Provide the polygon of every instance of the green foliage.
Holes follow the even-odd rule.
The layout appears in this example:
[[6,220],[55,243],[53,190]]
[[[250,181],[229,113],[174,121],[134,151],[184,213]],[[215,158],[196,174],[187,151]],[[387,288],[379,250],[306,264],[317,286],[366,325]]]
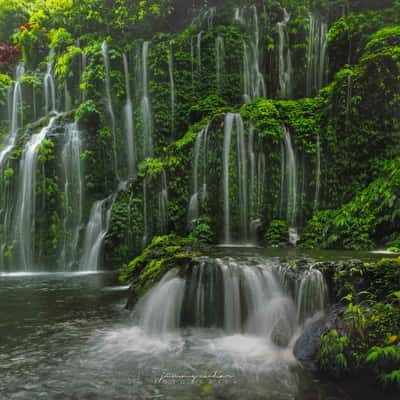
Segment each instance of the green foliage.
[[69,77],[69,78],[73,77],[73,70],[72,65],[75,60],[82,55],[82,50],[74,45],[70,45],[62,55],[57,59],[57,63],[55,69],[55,73],[60,80],[64,80]]
[[14,176],[15,172],[13,168],[7,168],[3,171],[3,175],[4,177],[5,183],[9,183],[13,176]]
[[140,175],[145,176],[155,176],[161,174],[164,168],[164,164],[162,160],[154,158],[148,158],[141,163],[140,163],[139,167],[139,171]]
[[337,330],[333,329],[326,334],[322,336],[320,350],[318,358],[320,368],[324,371],[328,371],[334,375],[338,377],[347,371],[348,367],[348,362],[346,357],[346,353],[348,348],[348,338],[344,336],[340,336]]
[[59,28],[50,30],[48,34],[50,41],[50,48],[56,53],[60,52],[61,51],[68,46],[72,45],[73,41],[72,35],[65,29],[65,28],[61,27]]
[[38,76],[34,75],[24,74],[20,79],[23,84],[28,85],[29,85],[35,88],[39,88],[42,84],[42,81]]
[[400,219],[400,159],[396,158],[384,164],[382,170],[383,176],[375,180],[365,189],[358,193],[354,199],[336,211],[330,210],[317,213],[307,224],[304,231],[303,245],[307,247],[340,248],[360,250],[361,249],[371,249],[386,232],[387,236],[396,229]]
[[289,239],[289,228],[287,222],[283,220],[272,220],[266,232],[265,237],[265,241],[268,246],[276,246],[288,243]]
[[366,329],[366,318],[360,305],[358,304],[354,304],[350,302],[347,307],[344,313],[344,319],[349,337],[353,336],[355,334],[359,335],[360,337],[364,337],[365,327]]
[[26,21],[27,16],[26,9],[26,1],[22,0],[0,0],[0,41],[6,42],[10,41],[11,37],[19,26]]
[[39,153],[38,160],[44,163],[45,162],[52,160],[55,158],[54,151],[54,147],[55,145],[53,141],[49,139],[44,139],[41,143],[39,147]]
[[[396,343],[398,344],[394,344],[380,347],[381,346],[374,346],[369,350],[366,358],[366,362],[372,364],[373,367],[383,383],[386,385],[394,385],[400,388],[400,342]],[[393,336],[393,341],[398,341],[398,336]]]
[[173,268],[181,266],[186,266],[190,261],[193,255],[193,251],[190,246],[193,244],[193,239],[187,238],[180,238],[174,235],[169,235],[165,236],[155,236],[152,241],[146,248],[141,255],[137,257],[128,265],[124,267],[120,275],[121,282],[133,282],[134,293],[135,301],[141,297],[149,288],[162,278],[165,273]]
[[[369,298],[376,301],[392,301],[387,297],[400,288],[400,259],[383,259],[376,263],[364,263],[360,261],[355,261],[344,264],[342,268],[335,269],[334,280],[338,300],[344,298],[344,300],[362,302],[364,294],[368,294]],[[353,296],[350,299],[345,297],[349,295]]]
[[223,99],[216,95],[210,95],[205,98],[199,101],[194,105],[190,108],[191,121],[196,122],[200,121],[206,117],[209,117],[222,112],[227,108],[227,103]]
[[96,103],[92,100],[88,100],[85,102],[80,104],[80,105],[76,111],[75,115],[78,122],[82,124],[88,125],[94,121],[97,126],[100,115],[100,114],[97,108]]
[[5,105],[7,101],[8,92],[8,88],[12,85],[12,80],[9,75],[3,74],[0,73],[0,103],[1,105]]
[[253,103],[245,104],[241,109],[241,115],[246,118],[250,120],[254,125],[255,129],[262,135],[268,136],[272,136],[277,141],[282,138],[282,131],[283,129],[279,113],[274,101],[261,99],[256,99]]
[[210,222],[211,222],[209,217],[203,217],[205,216],[198,218],[194,223],[193,229],[190,233],[190,237],[193,238],[194,241],[204,243],[209,243],[207,244],[213,243],[214,235],[212,230],[210,226]]

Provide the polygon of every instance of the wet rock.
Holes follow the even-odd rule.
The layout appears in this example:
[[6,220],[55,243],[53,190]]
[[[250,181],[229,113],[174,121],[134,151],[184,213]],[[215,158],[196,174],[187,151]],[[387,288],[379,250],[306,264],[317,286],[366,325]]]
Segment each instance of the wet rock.
[[343,306],[337,305],[333,305],[325,315],[318,319],[310,322],[306,325],[302,334],[295,343],[294,350],[294,355],[306,369],[316,370],[316,361],[321,341],[321,336],[333,329],[337,329],[338,331],[342,331],[342,327],[341,316],[344,310]]

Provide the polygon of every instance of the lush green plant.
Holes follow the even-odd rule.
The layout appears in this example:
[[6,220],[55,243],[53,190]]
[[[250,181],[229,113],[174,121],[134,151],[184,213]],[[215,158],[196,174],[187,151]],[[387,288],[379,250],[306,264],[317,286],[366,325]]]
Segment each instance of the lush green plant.
[[3,171],[3,173],[4,179],[6,183],[10,182],[10,181],[14,175],[15,172],[13,168],[8,168]]
[[287,222],[283,220],[272,220],[266,232],[265,237],[265,242],[270,246],[275,246],[285,244],[287,244],[289,240],[289,230]]
[[122,269],[120,276],[121,282],[133,282],[134,295],[133,297],[134,301],[141,297],[149,288],[162,278],[165,273],[173,268],[181,266],[186,266],[193,256],[193,239],[187,238],[180,238],[174,235],[168,235],[164,236],[155,236],[152,241],[146,248],[141,255],[137,257]]
[[348,346],[349,339],[344,336],[340,336],[337,330],[333,329],[326,334],[322,336],[321,341],[321,345],[319,354],[318,359],[320,367],[323,371],[328,371],[338,377],[344,373],[348,368],[348,362],[346,357],[346,353]]
[[39,153],[38,160],[42,162],[46,162],[51,160],[55,158],[54,151],[54,149],[55,145],[53,141],[49,139],[44,139],[41,143],[39,149]]
[[397,341],[397,344],[393,344],[387,345],[383,347],[377,346],[372,347],[368,352],[366,360],[368,363],[372,364],[379,377],[385,385],[396,385],[400,388],[400,343],[398,340],[398,336],[393,336],[388,340],[393,343]]
[[195,241],[205,243],[212,243],[213,241],[214,236],[212,230],[210,226],[210,222],[211,222],[209,217],[199,217],[194,223],[193,229],[190,233],[190,237],[194,239]]
[[76,117],[77,121],[83,124],[89,124],[93,120],[97,122],[99,118],[99,112],[97,108],[96,103],[92,100],[88,100],[85,102],[80,104],[80,105],[76,111]]
[[350,302],[347,307],[344,313],[344,319],[349,337],[353,336],[355,334],[359,335],[360,337],[364,337],[366,325],[367,325],[367,321],[363,311],[361,305],[357,304],[354,304]]

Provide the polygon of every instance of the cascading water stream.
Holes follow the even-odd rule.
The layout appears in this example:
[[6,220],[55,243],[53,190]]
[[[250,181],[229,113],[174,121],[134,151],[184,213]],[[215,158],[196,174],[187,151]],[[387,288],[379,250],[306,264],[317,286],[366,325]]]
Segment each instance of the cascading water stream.
[[306,87],[306,96],[310,97],[316,94],[322,87],[325,81],[326,60],[327,50],[328,28],[326,23],[322,21],[320,17],[310,12],[309,17],[309,29],[307,49]]
[[197,135],[194,146],[193,171],[193,188],[189,203],[188,216],[188,228],[190,229],[195,221],[199,217],[200,205],[204,203],[207,197],[207,153],[208,133],[210,125],[209,123],[207,127],[202,129]]
[[174,71],[174,64],[172,46],[171,46],[168,53],[168,65],[170,84],[170,96],[171,124],[171,133],[173,134],[175,130],[175,118],[176,96],[175,90]]
[[229,172],[230,154],[230,150],[232,138],[232,133],[234,118],[234,114],[228,113],[225,118],[224,138],[223,151],[223,198],[224,220],[224,244],[231,244],[231,224],[230,195],[229,190],[230,184],[229,179],[230,175]]
[[291,244],[296,245],[299,238],[296,225],[298,200],[297,197],[297,170],[295,154],[292,144],[291,136],[287,128],[283,128],[285,151],[285,170],[286,192],[286,217],[289,227],[289,239]]
[[67,111],[71,111],[72,105],[72,101],[70,93],[68,87],[67,81],[65,81],[64,84],[64,111],[69,112]]
[[177,276],[175,271],[170,271],[143,299],[139,305],[137,311],[139,320],[139,324],[143,329],[146,334],[151,335],[162,336],[176,332],[180,326],[180,317],[185,289],[185,282]]
[[56,108],[56,97],[55,84],[53,74],[53,64],[49,62],[47,64],[47,68],[46,73],[44,77],[44,84],[45,106],[45,115],[47,115],[51,112],[55,112]]
[[327,290],[323,276],[317,269],[310,267],[299,276],[296,292],[292,293],[283,283],[285,271],[280,268],[279,262],[263,259],[236,260],[231,258],[215,259],[204,257],[197,260],[184,274],[176,270],[172,270],[141,299],[134,309],[135,319],[138,325],[146,334],[160,338],[176,333],[183,327],[221,328],[227,336],[240,334],[263,338],[273,349],[277,346],[284,348],[293,347],[293,339],[307,319],[325,310]]
[[317,269],[312,266],[304,272],[297,290],[297,318],[299,323],[304,323],[306,319],[324,310],[327,304],[327,286],[322,273]]
[[112,195],[102,200],[95,202],[92,207],[88,223],[85,231],[83,253],[80,262],[80,271],[96,271],[102,268],[102,259],[104,243],[104,240],[108,231],[110,221],[112,206],[116,195]]
[[194,40],[194,36],[191,37],[190,45],[191,63],[191,77],[192,91],[194,91],[195,79],[195,53]]
[[290,15],[285,8],[283,10],[284,18],[282,22],[278,22],[277,27],[278,25],[279,44],[278,48],[279,68],[279,93],[282,98],[290,98],[292,94],[292,66],[291,53],[290,46],[287,40],[288,37],[287,26],[290,20]]
[[218,90],[221,90],[222,79],[222,75],[224,70],[224,68],[225,50],[224,41],[222,37],[221,36],[217,36],[215,44],[216,58],[216,81]]
[[235,9],[235,20],[244,26],[249,33],[250,37],[249,43],[243,40],[243,75],[242,79],[243,83],[243,98],[244,102],[249,102],[258,97],[266,97],[266,89],[265,80],[260,68],[262,56],[260,49],[260,27],[257,7],[254,5],[250,7],[238,8]]
[[[87,57],[84,51],[82,50],[81,60],[81,64],[80,83],[80,87],[83,82],[83,75],[86,69],[87,65]],[[86,89],[83,87],[82,86],[81,93],[81,97],[83,103],[86,99]]]
[[314,209],[315,210],[317,211],[319,207],[320,194],[321,184],[321,149],[320,136],[317,132],[316,143],[316,170],[315,177],[316,183],[315,188]]
[[143,180],[143,229],[142,244],[142,248],[144,249],[148,243],[150,239],[150,230],[149,223],[148,202],[148,178],[146,175]]
[[65,212],[63,224],[64,231],[63,234],[63,242],[60,261],[62,267],[66,270],[72,270],[77,260],[79,243],[83,217],[84,185],[84,177],[81,165],[82,146],[81,133],[76,122],[66,125],[65,130],[65,143],[63,147],[61,156],[62,164],[62,171],[64,178],[64,206]]
[[29,271],[35,268],[35,242],[34,244],[35,232],[36,214],[35,210],[36,200],[36,186],[37,164],[40,146],[49,132],[54,126],[58,116],[53,116],[46,127],[42,128],[38,134],[34,134],[26,144],[24,150],[20,163],[20,174],[16,212],[14,228],[15,230],[14,237],[16,245],[16,249],[18,268],[24,271]]
[[196,39],[196,46],[197,64],[197,70],[199,74],[201,73],[202,63],[202,57],[201,50],[202,38],[203,32],[201,31],[197,34]]
[[18,129],[22,126],[22,112],[21,108],[23,103],[21,85],[21,78],[24,74],[24,66],[21,62],[16,69],[16,73],[14,87],[12,93],[12,105],[10,119],[10,133],[7,142],[0,152],[0,170],[2,167],[3,162],[14,147],[17,136]]
[[168,192],[167,175],[165,169],[163,169],[161,176],[161,190],[159,194],[159,209],[160,225],[161,233],[165,234],[167,233],[168,215]]
[[233,131],[235,127],[237,171],[238,177],[238,203],[240,222],[240,238],[245,241],[248,241],[249,225],[248,183],[247,166],[247,153],[244,132],[244,125],[240,114],[227,113],[225,119],[224,137],[223,148],[223,198],[224,220],[224,245],[232,244],[231,224],[230,175],[231,147],[233,136]]
[[105,89],[106,103],[107,111],[109,115],[111,126],[111,131],[113,139],[113,162],[114,172],[117,177],[119,177],[118,170],[117,141],[116,132],[116,121],[113,106],[111,92],[110,74],[110,70],[108,50],[107,43],[104,41],[101,46],[105,71]]
[[149,96],[148,89],[148,59],[149,41],[144,41],[142,47],[142,56],[141,75],[142,89],[141,112],[143,127],[143,158],[145,158],[153,156],[153,124],[152,115]]
[[124,108],[124,123],[126,140],[127,150],[127,175],[129,179],[135,177],[136,173],[137,154],[136,151],[136,140],[134,128],[133,111],[133,106],[132,102],[130,85],[128,60],[126,54],[123,54],[123,62],[124,68],[125,82],[126,102]]

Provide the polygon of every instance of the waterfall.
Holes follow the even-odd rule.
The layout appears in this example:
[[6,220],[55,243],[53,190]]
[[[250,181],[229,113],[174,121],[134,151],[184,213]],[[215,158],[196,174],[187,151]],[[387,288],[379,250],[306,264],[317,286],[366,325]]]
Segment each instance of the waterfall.
[[224,140],[223,149],[223,178],[224,220],[224,244],[231,244],[231,224],[230,205],[229,180],[230,176],[229,172],[230,154],[230,150],[232,137],[232,133],[234,118],[234,114],[228,113],[225,118]]
[[279,42],[278,51],[279,63],[279,90],[281,98],[290,98],[292,94],[292,68],[291,53],[289,43],[286,42],[288,35],[287,29],[287,25],[290,19],[290,14],[283,8],[284,17],[283,21],[277,24],[278,28]]
[[149,291],[138,305],[136,311],[139,324],[148,335],[164,335],[176,331],[180,325],[180,318],[185,288],[185,282],[181,279],[174,270],[167,273],[163,279],[153,288]]
[[348,129],[350,121],[351,111],[352,99],[353,93],[352,95],[353,89],[353,78],[350,72],[347,76],[347,87],[346,106],[346,117],[345,122],[346,130]]
[[295,245],[298,240],[296,225],[297,211],[297,169],[295,155],[289,131],[284,127],[283,131],[284,135],[285,155],[285,170],[286,192],[286,216],[288,224],[290,229],[289,234],[290,238],[290,242]]
[[128,168],[127,176],[131,178],[135,177],[136,173],[136,164],[137,160],[136,151],[136,144],[134,128],[133,113],[133,108],[131,96],[129,73],[129,67],[127,58],[126,54],[123,54],[123,62],[124,68],[125,84],[126,102],[124,108],[124,123],[126,139],[127,153],[127,170]]
[[265,154],[261,152],[258,157],[257,168],[257,183],[256,190],[257,188],[256,195],[257,193],[256,200],[256,210],[258,211],[259,215],[261,215],[264,197],[265,187],[266,181],[265,183],[266,173],[266,158]]
[[168,54],[168,65],[170,84],[170,99],[171,107],[170,105],[171,113],[171,132],[174,133],[175,129],[175,111],[176,97],[175,90],[174,73],[174,69],[173,56],[172,47],[170,47]]
[[2,166],[3,162],[14,147],[17,136],[18,129],[22,126],[22,108],[23,102],[21,86],[21,78],[24,73],[24,66],[21,62],[16,69],[16,73],[14,86],[12,94],[12,105],[10,119],[11,120],[10,127],[10,133],[7,141],[5,146],[1,149],[0,154],[0,169]]
[[316,94],[322,87],[325,81],[326,61],[328,30],[327,24],[314,14],[310,13],[309,16],[309,28],[307,50],[306,86],[306,94],[308,98]]
[[192,91],[194,91],[195,73],[195,54],[194,41],[194,37],[191,37],[190,45],[191,63],[191,75]]
[[143,127],[143,140],[144,144],[143,153],[143,157],[145,158],[153,156],[153,125],[151,109],[149,96],[148,89],[148,57],[149,41],[144,41],[142,47],[142,66],[141,73],[142,87],[143,95],[141,103],[141,111]]
[[143,250],[145,248],[149,241],[150,230],[149,229],[148,205],[148,200],[147,202],[148,196],[147,180],[147,176],[146,175],[143,180],[143,229],[142,246]]
[[64,84],[64,109],[66,112],[71,111],[72,106],[72,102],[70,93],[68,87],[67,81],[65,81]]
[[6,265],[6,258],[7,246],[13,246],[13,242],[9,242],[12,229],[12,213],[15,206],[15,200],[13,194],[13,189],[5,181],[3,176],[8,156],[11,153],[15,146],[18,130],[22,125],[22,108],[23,102],[20,78],[24,75],[24,65],[20,62],[16,68],[15,82],[12,88],[10,85],[8,92],[8,116],[10,123],[10,127],[9,134],[0,152],[0,173],[3,177],[0,181],[0,212],[1,230],[0,267],[4,268]]
[[196,43],[197,64],[197,68],[199,75],[201,72],[202,63],[201,52],[201,48],[202,36],[203,32],[201,31],[197,34],[196,39]]
[[26,271],[34,269],[35,234],[36,212],[35,213],[36,197],[36,186],[37,164],[40,146],[45,138],[56,122],[57,116],[50,118],[49,124],[41,129],[39,133],[33,135],[26,144],[21,159],[19,168],[20,172],[18,194],[15,222],[14,226],[18,265],[19,269]]
[[102,264],[102,255],[104,244],[104,240],[108,231],[112,207],[115,195],[114,195],[100,201],[96,201],[93,205],[91,211],[88,223],[85,230],[84,241],[83,254],[80,261],[80,270],[85,271],[96,271],[103,267]]
[[[84,83],[83,82],[83,75],[87,66],[87,57],[84,51],[85,50],[82,50],[81,63],[81,69],[80,80],[80,84]],[[81,99],[83,103],[86,99],[86,91],[85,89],[81,89]]]
[[49,62],[47,64],[47,68],[46,72],[44,76],[44,84],[45,106],[45,115],[49,114],[50,111],[54,112],[56,109],[56,100],[55,85],[53,75],[53,64]]
[[254,148],[254,126],[251,124],[248,139],[248,158],[250,167],[249,196],[250,223],[250,237],[254,244],[257,240],[257,230],[261,224],[262,207],[263,201],[265,181],[266,165],[265,155],[261,152],[257,155]]
[[249,102],[258,97],[266,97],[266,89],[265,80],[260,67],[262,56],[260,52],[260,27],[257,7],[254,5],[250,7],[240,8],[235,8],[235,20],[244,26],[250,37],[249,43],[243,42],[243,74],[242,78],[243,84],[243,96],[244,102]]
[[113,107],[111,91],[110,74],[110,69],[108,51],[107,43],[104,41],[101,46],[105,71],[105,87],[106,105],[107,111],[109,115],[111,124],[111,131],[113,139],[113,154],[114,172],[118,178],[118,163],[117,148],[116,127],[116,123],[114,111]]
[[215,6],[206,9],[200,12],[198,16],[193,19],[192,24],[192,25],[196,25],[200,27],[205,27],[209,30],[213,28],[214,26],[214,20],[217,13],[217,9]]
[[165,234],[167,233],[168,213],[168,192],[167,177],[165,169],[162,170],[161,179],[161,191],[159,194],[159,207],[160,225],[161,233]]
[[[305,320],[324,310],[326,295],[326,286],[323,276],[318,270],[311,268],[305,271],[299,278],[299,289],[297,295],[292,293],[282,282],[284,272],[280,268],[279,262],[265,259],[236,260],[231,258],[214,259],[202,256],[183,272],[175,269],[168,272],[161,281],[148,291],[135,308],[134,313],[137,323],[148,335],[161,336],[178,332],[180,328],[190,326],[222,328],[226,334],[234,335],[240,333],[264,338],[273,346],[290,347],[293,343],[293,339]],[[302,316],[298,318],[297,312],[301,312]]]
[[83,214],[84,179],[81,164],[82,145],[81,140],[81,133],[76,123],[66,124],[65,131],[65,141],[61,156],[64,181],[64,204],[63,239],[63,245],[61,255],[61,264],[67,270],[71,270],[77,259],[78,248],[80,236]]
[[319,206],[320,195],[321,181],[321,150],[320,137],[319,133],[317,133],[316,140],[316,170],[315,177],[316,183],[315,188],[314,209],[316,211],[318,210]]
[[204,18],[207,22],[207,26],[209,30],[213,28],[214,26],[214,20],[217,12],[217,8],[215,7],[210,7],[204,14]]
[[246,147],[244,131],[244,126],[243,121],[239,113],[235,115],[237,139],[237,154],[239,189],[239,198],[240,220],[240,225],[242,238],[247,241],[248,239],[248,223],[249,219],[248,212],[248,181],[247,168]]
[[222,75],[224,67],[224,60],[225,56],[224,41],[222,37],[221,36],[217,36],[215,44],[216,56],[216,78],[217,86],[218,90],[221,90],[222,79]]
[[248,188],[248,184],[246,146],[244,135],[244,125],[240,114],[227,113],[225,119],[223,151],[223,191],[224,225],[224,244],[229,244],[232,242],[231,231],[231,215],[230,192],[230,172],[231,150],[231,145],[233,133],[233,128],[235,128],[237,149],[236,152],[237,159],[238,185],[238,205],[240,220],[240,229],[241,239],[247,241],[249,229]]
[[327,286],[322,273],[312,266],[304,272],[297,290],[297,317],[299,322],[304,322],[309,317],[315,314],[315,313],[323,311],[327,303]]
[[195,141],[194,150],[193,166],[192,168],[193,172],[192,185],[193,183],[192,193],[190,199],[188,213],[188,229],[190,229],[195,221],[199,216],[200,208],[200,204],[204,203],[207,198],[207,154],[209,123],[206,128],[204,128],[198,133]]

